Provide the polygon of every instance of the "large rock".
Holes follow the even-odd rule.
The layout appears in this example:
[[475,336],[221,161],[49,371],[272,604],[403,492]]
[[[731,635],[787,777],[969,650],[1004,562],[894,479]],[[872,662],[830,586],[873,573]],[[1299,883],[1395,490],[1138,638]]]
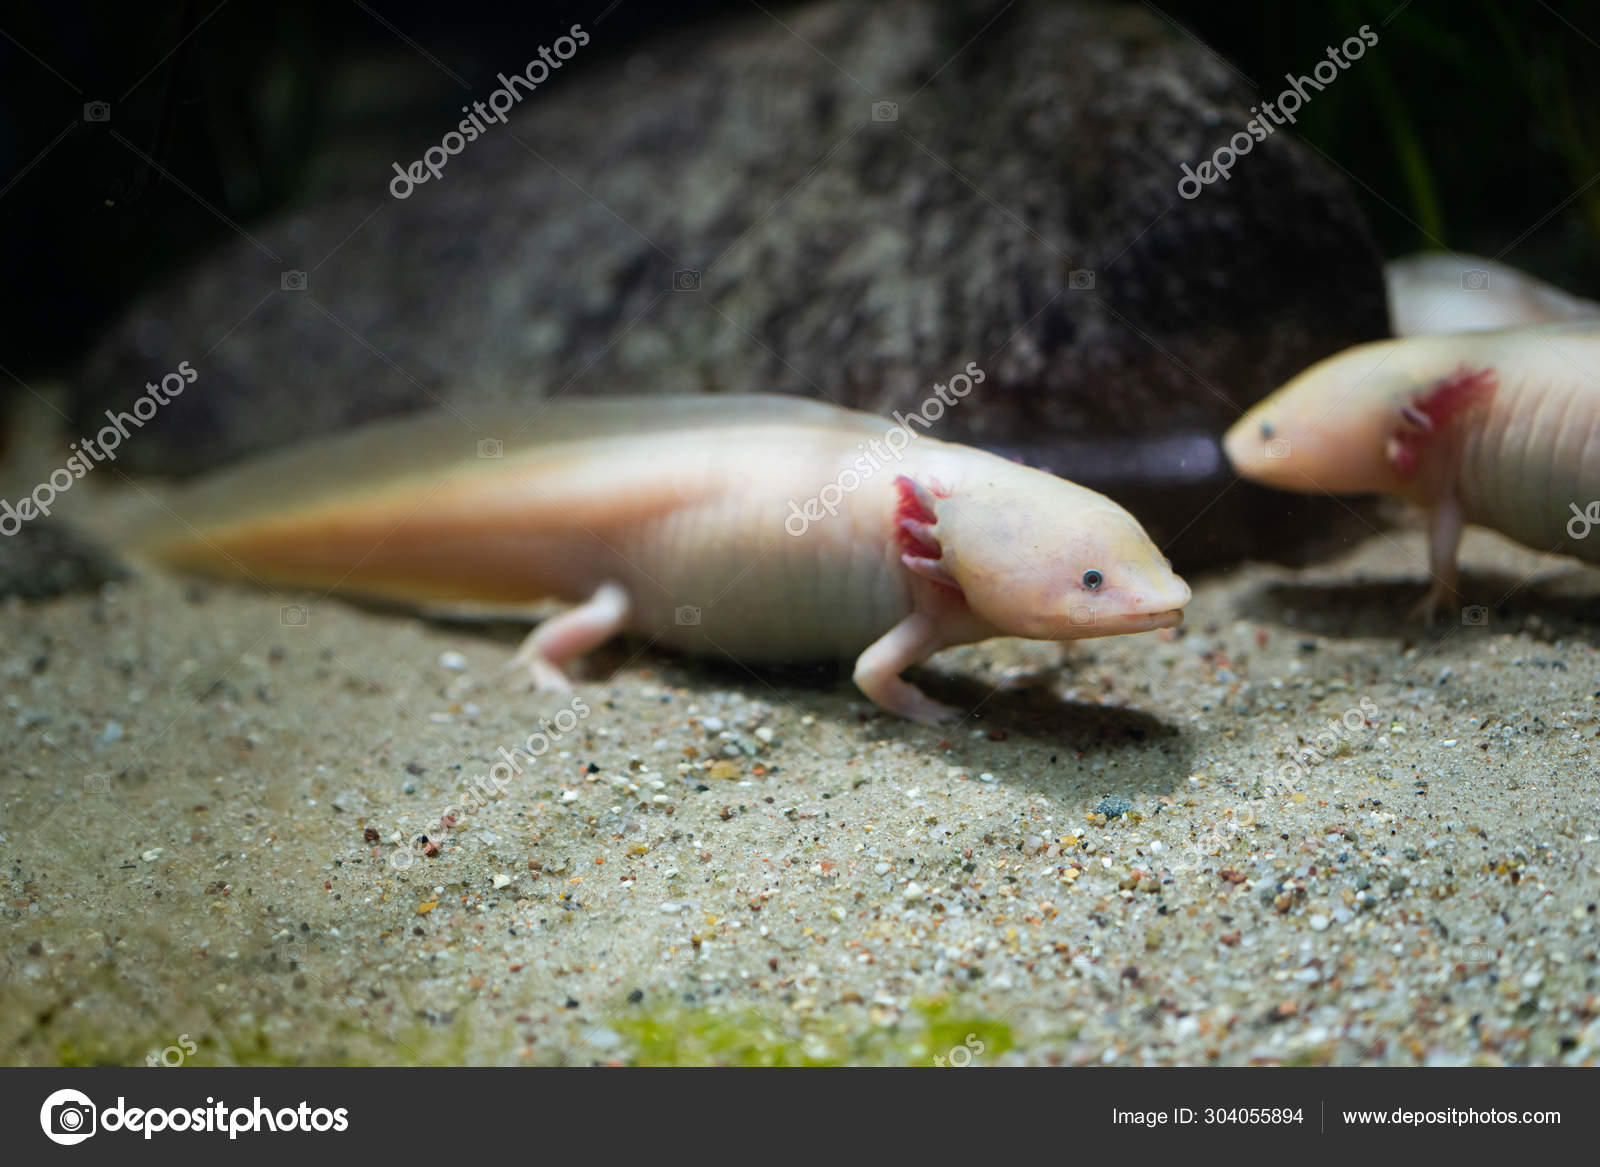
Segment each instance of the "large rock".
[[[1344,181],[1281,130],[1193,200],[1178,197],[1179,163],[1198,163],[1246,123],[1253,98],[1222,63],[1142,8],[1092,4],[886,3],[834,1],[664,38],[615,63],[581,48],[559,73],[403,200],[389,194],[393,172],[368,149],[315,206],[260,228],[139,301],[87,362],[80,411],[84,426],[187,359],[200,379],[121,448],[122,467],[188,473],[312,432],[445,402],[458,409],[558,393],[776,391],[818,395],[879,412],[917,408],[951,374],[976,361],[987,379],[939,421],[939,435],[1006,450],[1116,495],[1144,519],[1181,568],[1249,554],[1282,556],[1349,529],[1343,506],[1234,484],[1214,441],[1245,406],[1321,356],[1386,333],[1382,263]],[[439,141],[461,115],[446,103],[434,119],[403,125],[394,160],[405,166]],[[536,44],[507,47],[507,73],[535,56]]]

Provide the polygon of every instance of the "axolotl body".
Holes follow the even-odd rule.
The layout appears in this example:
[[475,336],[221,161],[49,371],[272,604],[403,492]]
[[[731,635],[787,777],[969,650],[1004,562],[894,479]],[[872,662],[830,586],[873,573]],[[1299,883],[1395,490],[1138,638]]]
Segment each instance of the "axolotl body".
[[1109,499],[1058,477],[879,418],[793,397],[754,396],[607,398],[541,405],[473,427],[448,414],[386,423],[275,454],[192,485],[166,501],[160,519],[124,538],[136,551],[182,569],[368,597],[429,609],[564,600],[576,605],[538,625],[516,656],[542,687],[564,687],[566,664],[618,633],[632,632],[671,647],[758,662],[855,658],[854,680],[875,704],[928,724],[956,714],[899,677],[903,670],[945,647],[1002,636],[1068,641],[1178,625],[1191,593],[1133,517]]
[[1427,511],[1432,585],[1423,606],[1429,616],[1458,590],[1458,546],[1464,523],[1486,526],[1537,550],[1571,555],[1600,564],[1600,535],[1584,538],[1600,513],[1600,325],[1589,321],[1492,331],[1418,336],[1357,346],[1316,364],[1247,412],[1227,433],[1223,447],[1241,476],[1282,489],[1333,494],[1377,493],[1400,497]]

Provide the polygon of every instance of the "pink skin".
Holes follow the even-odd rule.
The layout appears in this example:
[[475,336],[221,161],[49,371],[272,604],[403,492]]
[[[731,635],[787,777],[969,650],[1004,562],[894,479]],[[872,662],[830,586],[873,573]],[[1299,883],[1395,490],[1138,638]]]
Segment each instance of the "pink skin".
[[[924,484],[903,476],[896,480],[901,499],[895,514],[902,564],[918,578],[912,614],[862,654],[855,669],[856,684],[876,702],[918,722],[933,723],[953,719],[960,711],[934,703],[899,677],[901,671],[943,648],[1003,634],[1034,639],[1068,640],[1147,631],[1177,626],[1191,594],[1130,515],[1103,498],[1058,479],[981,454],[976,473],[967,475],[967,490],[950,489],[935,478]],[[1062,512],[1045,505],[1052,495],[1061,495]],[[1078,511],[1067,521],[1064,507],[1075,504]]]
[[[931,700],[900,674],[944,648],[1001,636],[1069,640],[1151,631],[1178,625],[1191,594],[1131,516],[1102,497],[1054,477],[977,452],[940,444],[930,447],[924,482],[905,475],[858,492],[838,521],[866,522],[862,537],[881,540],[861,545],[866,558],[888,558],[907,589],[909,612],[859,653],[852,677],[859,688],[880,707],[926,725],[959,718],[961,711]],[[565,666],[603,641],[634,626],[626,586],[609,580],[586,602],[542,624],[529,637],[513,663],[527,668],[540,687],[566,688]]]
[[1385,268],[1390,304],[1391,331],[1400,336],[1506,329],[1571,320],[1600,321],[1600,304],[1573,296],[1513,268],[1479,256],[1450,252],[1417,253],[1388,263]]
[[1307,493],[1379,493],[1400,497],[1426,510],[1432,586],[1419,607],[1429,621],[1443,604],[1459,599],[1457,557],[1472,474],[1482,469],[1473,452],[1494,419],[1507,333],[1382,342],[1360,346],[1321,361],[1253,408],[1224,436],[1224,450],[1241,476],[1267,485]]
[[476,458],[477,435],[447,417],[390,423],[242,467],[172,501],[184,524],[144,538],[145,552],[176,566],[435,608],[566,600],[575,606],[537,626],[512,661],[542,688],[565,688],[567,666],[612,636],[628,631],[679,649],[767,661],[856,657],[855,682],[878,706],[929,724],[956,716],[902,679],[901,672],[943,648],[999,636],[1068,640],[1173,627],[1190,593],[1132,516],[1104,497],[1038,470],[918,433],[885,442],[889,421],[783,397],[625,398],[558,404],[539,414],[535,438],[515,440],[527,417],[489,420],[479,429],[507,435],[501,458]]

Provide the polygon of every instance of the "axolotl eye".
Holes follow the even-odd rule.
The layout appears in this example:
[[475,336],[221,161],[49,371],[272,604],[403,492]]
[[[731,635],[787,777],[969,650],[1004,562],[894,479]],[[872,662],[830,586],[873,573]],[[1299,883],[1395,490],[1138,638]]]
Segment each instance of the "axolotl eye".
[[1097,590],[1103,582],[1103,577],[1101,571],[1090,569],[1083,574],[1082,579],[1083,586],[1090,590]]

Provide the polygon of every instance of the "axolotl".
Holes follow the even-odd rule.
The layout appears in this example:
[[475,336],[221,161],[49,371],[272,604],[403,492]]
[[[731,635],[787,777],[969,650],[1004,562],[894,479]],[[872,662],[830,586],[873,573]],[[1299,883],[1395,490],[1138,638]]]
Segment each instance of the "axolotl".
[[900,677],[903,670],[946,647],[1002,636],[1069,641],[1178,626],[1191,593],[1133,516],[1106,497],[1044,472],[871,415],[782,395],[564,399],[473,426],[447,414],[384,423],[265,456],[196,483],[165,500],[160,517],[121,540],[132,550],[178,568],[390,601],[428,610],[560,600],[574,605],[537,625],[514,658],[542,688],[565,688],[567,664],[618,633],[630,632],[678,649],[767,662],[855,658],[855,684],[882,709],[928,724],[957,716]]
[[1392,333],[1399,336],[1505,329],[1562,322],[1590,320],[1600,326],[1600,304],[1575,296],[1505,264],[1478,256],[1453,252],[1424,252],[1396,259],[1384,265]]
[[1334,494],[1381,493],[1410,501],[1427,511],[1432,585],[1421,607],[1428,618],[1457,591],[1459,543],[1464,523],[1481,524],[1539,551],[1565,553],[1600,564],[1600,537],[1584,538],[1600,519],[1600,322],[1573,322],[1504,330],[1418,336],[1356,346],[1311,367],[1248,411],[1226,434],[1223,447],[1242,477],[1289,490]]

